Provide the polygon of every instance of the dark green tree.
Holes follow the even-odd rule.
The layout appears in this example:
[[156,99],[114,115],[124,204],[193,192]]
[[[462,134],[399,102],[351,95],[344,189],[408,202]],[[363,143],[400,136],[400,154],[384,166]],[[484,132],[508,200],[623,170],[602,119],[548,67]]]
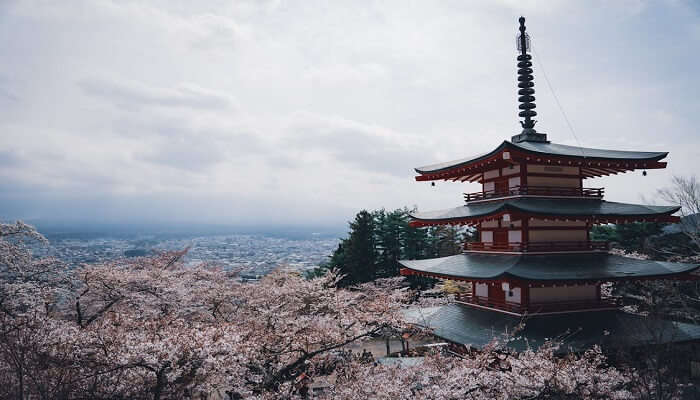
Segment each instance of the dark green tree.
[[[398,261],[402,259],[420,259],[458,254],[462,251],[463,241],[468,239],[469,231],[461,227],[445,226],[426,228],[410,227],[412,209],[404,208],[391,211],[382,209],[371,212],[364,210],[358,213],[353,221],[349,223],[350,231],[347,239],[343,239],[330,258],[328,264],[308,273],[309,277],[321,275],[328,269],[339,269],[346,277],[339,283],[344,286],[370,281],[378,278],[399,276],[401,267]],[[431,286],[432,280],[412,277],[412,284],[420,286]]]
[[658,223],[646,222],[631,223],[612,225],[594,226],[591,232],[591,240],[600,240],[613,242],[623,249],[627,251],[644,252],[647,239],[661,233],[663,225]]
[[349,237],[341,242],[338,248],[331,257],[329,267],[338,269],[346,276],[339,282],[340,286],[346,286],[370,281],[376,278],[376,250],[374,233],[375,229],[374,217],[370,212],[363,210],[356,215],[354,220],[349,223],[350,229]]
[[390,212],[382,209],[373,213],[375,220],[375,237],[377,245],[377,258],[376,262],[378,274],[383,277],[397,276],[399,273],[399,267],[398,260],[402,258],[404,245],[404,231],[408,226],[406,213],[401,208]]

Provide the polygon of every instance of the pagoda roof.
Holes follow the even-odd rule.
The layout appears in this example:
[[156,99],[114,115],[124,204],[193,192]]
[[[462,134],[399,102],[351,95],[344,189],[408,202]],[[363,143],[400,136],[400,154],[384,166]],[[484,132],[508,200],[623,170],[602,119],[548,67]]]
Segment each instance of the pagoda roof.
[[[548,142],[526,141],[515,143],[506,140],[492,151],[474,156],[415,168],[415,171],[424,176],[418,176],[416,180],[448,179],[457,176],[466,176],[490,168],[496,168],[489,165],[498,161],[502,161],[503,157],[498,157],[505,151],[514,152],[513,156],[508,159],[526,158],[530,156],[555,157],[548,160],[550,164],[559,165],[569,165],[585,167],[591,167],[591,171],[586,171],[584,175],[589,176],[597,176],[620,172],[637,168],[665,168],[666,164],[657,162],[667,156],[669,152],[650,152],[613,150],[579,147]],[[532,159],[533,162],[548,163],[543,159]],[[465,172],[461,175],[452,173]]]
[[554,254],[542,255],[465,253],[452,256],[419,260],[399,260],[400,265],[410,270],[409,274],[432,276],[447,279],[486,280],[490,281],[507,279],[543,282],[608,281],[628,279],[669,278],[687,274],[700,268],[698,264],[676,263],[637,259],[609,254]]
[[617,219],[657,219],[673,222],[678,218],[670,216],[681,208],[677,206],[653,206],[612,202],[596,199],[576,199],[560,198],[554,199],[522,197],[469,204],[449,209],[424,212],[411,213],[413,226],[435,225],[447,223],[477,223],[482,220],[495,218],[506,213],[521,214],[529,216],[555,217],[601,221],[613,221]]
[[[558,353],[565,353],[570,350],[576,352],[588,349],[595,345],[600,345],[606,348],[630,347],[693,341],[700,339],[700,325],[650,318],[621,311],[595,311],[539,316],[530,316],[525,322],[524,328],[508,341],[507,346],[517,351],[524,351],[530,348],[537,348],[548,340],[560,338],[564,345],[558,349]],[[407,319],[412,323],[431,329],[434,335],[452,342],[478,348],[482,348],[498,337],[508,332],[512,334],[523,318],[502,313],[478,309],[460,304],[450,304],[444,306],[410,310],[406,312]]]

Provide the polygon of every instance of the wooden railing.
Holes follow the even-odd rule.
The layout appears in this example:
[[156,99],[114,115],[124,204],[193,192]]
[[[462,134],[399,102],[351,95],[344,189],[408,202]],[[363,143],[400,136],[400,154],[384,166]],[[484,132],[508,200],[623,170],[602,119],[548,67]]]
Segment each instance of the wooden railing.
[[527,312],[531,314],[587,310],[606,309],[620,308],[622,305],[621,299],[612,297],[595,300],[561,301],[541,303],[519,304],[521,303],[494,300],[486,297],[474,296],[468,293],[464,293],[456,295],[456,301],[463,303],[485,307],[493,308],[520,314]]
[[533,196],[574,197],[602,198],[604,194],[604,188],[574,188],[560,187],[538,186],[517,186],[504,190],[494,190],[471,193],[464,193],[464,197],[467,202],[503,197],[529,195]]
[[495,252],[546,252],[569,251],[603,251],[609,249],[609,243],[605,241],[549,241],[547,242],[529,242],[525,243],[517,242],[502,243],[482,242],[467,242],[465,245],[465,250],[472,251]]

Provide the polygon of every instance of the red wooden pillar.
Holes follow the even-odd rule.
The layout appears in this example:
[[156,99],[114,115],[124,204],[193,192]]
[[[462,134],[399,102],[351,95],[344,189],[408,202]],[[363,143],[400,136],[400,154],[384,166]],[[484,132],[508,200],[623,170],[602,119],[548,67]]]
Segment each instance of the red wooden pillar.
[[522,251],[526,251],[529,241],[529,216],[525,215],[521,218],[522,240]]
[[522,297],[521,301],[523,310],[529,311],[530,295],[530,285],[526,283],[525,282],[522,286]]

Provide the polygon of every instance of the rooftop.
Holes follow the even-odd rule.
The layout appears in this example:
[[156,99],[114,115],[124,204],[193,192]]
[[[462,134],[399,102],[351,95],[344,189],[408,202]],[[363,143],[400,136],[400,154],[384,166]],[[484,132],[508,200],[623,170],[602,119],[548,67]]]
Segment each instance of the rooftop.
[[480,173],[487,169],[498,168],[498,163],[514,163],[528,161],[535,163],[570,166],[581,166],[584,177],[600,176],[642,168],[648,169],[665,168],[667,163],[658,161],[668,156],[666,152],[627,151],[579,147],[547,142],[524,141],[516,143],[504,140],[499,146],[490,152],[457,160],[434,164],[415,168],[420,175],[415,179],[420,180],[447,179],[458,177],[468,177],[472,174]]
[[494,218],[504,213],[522,213],[528,216],[557,217],[585,220],[613,221],[617,219],[633,219],[637,220],[650,219],[656,219],[663,221],[673,222],[678,219],[670,215],[679,210],[680,206],[653,206],[612,202],[596,199],[588,199],[572,198],[568,199],[556,198],[535,198],[521,197],[517,198],[495,200],[487,202],[473,203],[449,209],[425,212],[418,212],[411,215],[414,219],[413,224],[417,226],[447,223],[476,223],[482,220]]
[[609,281],[633,278],[665,278],[682,276],[697,270],[700,266],[695,264],[675,263],[638,259],[608,254],[566,254],[532,255],[490,254],[466,253],[447,257],[418,260],[400,260],[399,263],[409,271],[401,271],[405,274],[436,276],[447,279],[488,280],[498,280],[508,278],[544,283],[582,281]]
[[[607,348],[639,346],[677,342],[686,342],[700,339],[700,326],[691,324],[649,318],[620,311],[597,311],[532,317],[526,318],[523,330],[517,333],[506,345],[518,351],[539,347],[549,339],[560,338],[563,342],[560,353],[571,351],[583,351],[595,345],[600,345]],[[501,337],[507,332],[511,334],[524,319],[506,314],[481,310],[458,304],[451,304],[445,306],[411,310],[407,312],[407,318],[415,324],[431,328],[435,335],[452,342],[478,348],[482,348],[491,342],[494,337]]]

